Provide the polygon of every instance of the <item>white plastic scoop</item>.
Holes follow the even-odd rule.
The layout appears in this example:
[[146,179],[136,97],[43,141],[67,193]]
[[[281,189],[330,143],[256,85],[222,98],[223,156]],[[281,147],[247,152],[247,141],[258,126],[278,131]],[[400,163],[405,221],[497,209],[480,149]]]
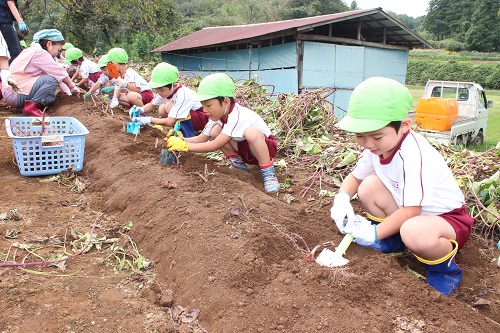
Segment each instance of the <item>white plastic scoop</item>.
[[326,248],[322,250],[322,251],[315,260],[319,264],[323,266],[332,267],[338,267],[346,265],[350,261],[343,257],[347,249],[350,245],[354,238],[350,234],[346,234],[336,249],[335,252]]

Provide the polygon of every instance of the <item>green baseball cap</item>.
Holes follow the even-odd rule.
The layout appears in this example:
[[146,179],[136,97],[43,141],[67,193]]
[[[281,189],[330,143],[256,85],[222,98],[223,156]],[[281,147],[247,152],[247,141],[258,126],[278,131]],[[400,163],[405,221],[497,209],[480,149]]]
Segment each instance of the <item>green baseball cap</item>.
[[163,62],[156,65],[152,72],[150,81],[148,84],[149,87],[153,89],[172,84],[178,81],[179,73],[178,68],[168,63]]
[[20,43],[21,46],[26,48],[27,46],[26,42],[23,40],[21,40]]
[[69,43],[65,43],[62,48],[62,50],[67,50],[71,48],[74,48],[73,44]]
[[66,63],[69,64],[73,61],[83,57],[83,52],[78,48],[71,48],[67,50],[65,55]]
[[204,101],[218,97],[234,97],[235,87],[234,81],[231,77],[226,74],[219,73],[209,75],[202,79],[200,83],[197,92],[197,96],[193,99],[196,101]]
[[126,51],[122,48],[112,48],[112,49],[108,51],[108,58],[110,62],[115,62],[120,64],[124,64],[128,62],[128,55]]
[[101,56],[98,62],[98,67],[103,68],[101,67],[106,67],[109,62],[110,62],[107,54],[105,54]]
[[393,121],[400,121],[404,119],[408,116],[408,112],[412,104],[412,96],[406,87],[402,84],[392,79],[380,77],[372,77],[364,81],[355,88],[352,93],[349,101],[347,115],[336,125],[340,128],[346,131],[354,133],[362,133],[376,131],[386,126]]

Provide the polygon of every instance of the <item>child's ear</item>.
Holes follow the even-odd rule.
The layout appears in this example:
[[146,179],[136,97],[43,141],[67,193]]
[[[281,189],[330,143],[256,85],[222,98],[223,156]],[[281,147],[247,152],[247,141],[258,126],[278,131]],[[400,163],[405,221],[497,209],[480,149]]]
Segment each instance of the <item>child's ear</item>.
[[412,122],[411,118],[407,117],[408,118],[403,119],[401,125],[401,129],[403,133],[405,133],[411,128]]

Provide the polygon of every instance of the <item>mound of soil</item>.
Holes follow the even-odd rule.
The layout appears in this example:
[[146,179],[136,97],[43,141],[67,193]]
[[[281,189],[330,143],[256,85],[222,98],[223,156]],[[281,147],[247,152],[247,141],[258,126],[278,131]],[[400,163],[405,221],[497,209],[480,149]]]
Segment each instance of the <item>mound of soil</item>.
[[[89,101],[61,96],[47,111],[50,116],[70,116],[79,119],[90,131],[86,138],[84,169],[74,177],[71,173],[52,178],[22,177],[15,163],[11,139],[7,135],[2,119],[20,115],[6,106],[0,106],[2,118],[0,148],[0,265],[0,332],[456,332],[500,332],[500,269],[495,265],[499,252],[492,243],[473,237],[457,256],[457,263],[464,269],[464,276],[457,294],[445,297],[424,283],[423,270],[410,252],[399,256],[386,255],[352,244],[344,255],[350,262],[341,268],[325,268],[304,258],[315,245],[330,241],[337,245],[342,238],[329,217],[331,198],[321,198],[311,190],[303,197],[299,195],[313,171],[290,167],[278,172],[278,179],[292,178],[292,188],[273,196],[264,191],[260,171],[254,167],[247,173],[232,170],[223,162],[216,162],[198,154],[181,154],[178,165],[171,167],[159,163],[158,157],[163,146],[163,133],[148,126],[136,137],[122,130],[128,114],[117,110],[111,115]],[[60,260],[63,256],[72,256],[69,260],[47,265],[42,263]]]

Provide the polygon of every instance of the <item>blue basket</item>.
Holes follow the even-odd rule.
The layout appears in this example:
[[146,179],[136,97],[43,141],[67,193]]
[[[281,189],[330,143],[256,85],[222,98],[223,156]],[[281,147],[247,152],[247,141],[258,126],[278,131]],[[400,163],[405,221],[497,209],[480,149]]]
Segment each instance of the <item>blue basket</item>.
[[24,176],[40,176],[57,174],[65,170],[70,169],[74,172],[82,171],[83,166],[85,142],[85,137],[89,132],[85,126],[75,118],[69,117],[45,117],[42,134],[42,117],[12,117],[5,120],[5,124],[8,135],[12,138],[15,157],[21,174]]

